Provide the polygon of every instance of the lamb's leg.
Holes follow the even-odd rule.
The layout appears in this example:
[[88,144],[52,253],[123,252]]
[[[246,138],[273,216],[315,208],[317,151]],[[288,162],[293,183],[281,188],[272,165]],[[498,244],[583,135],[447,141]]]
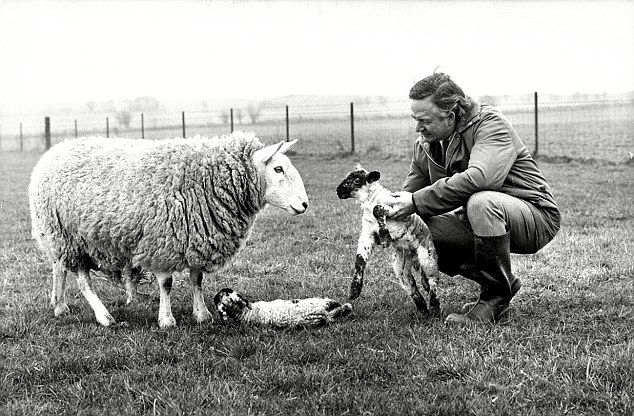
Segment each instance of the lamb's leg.
[[421,278],[426,291],[429,293],[429,301],[430,307],[436,315],[440,313],[440,304],[437,295],[437,284],[439,277],[439,273],[436,253],[434,247],[428,245],[427,247],[419,246],[416,251],[417,258],[421,268]]
[[212,319],[212,315],[206,306],[203,295],[202,286],[203,274],[201,270],[197,269],[190,269],[190,280],[192,285],[193,305],[193,314],[199,324],[208,321]]
[[392,239],[386,224],[386,220],[389,209],[387,206],[380,204],[373,207],[373,215],[376,219],[378,223],[379,227],[378,238],[380,244],[385,247],[389,247]]
[[327,321],[330,322],[335,319],[343,317],[347,315],[352,312],[352,306],[349,302],[344,304],[336,307],[327,312],[328,317]]
[[172,288],[172,273],[163,271],[158,272],[154,272],[159,286],[160,298],[158,322],[160,328],[166,328],[176,326],[176,321],[172,314],[171,307],[170,293]]
[[116,323],[116,322],[93,290],[91,286],[90,278],[88,269],[81,267],[79,267],[77,271],[77,280],[79,288],[84,297],[88,302],[93,310],[97,321],[104,326],[108,326]]
[[409,294],[419,311],[424,314],[428,314],[428,311],[426,303],[416,284],[416,282],[412,273],[412,257],[410,252],[400,249],[395,249],[393,264],[394,272],[404,290]]
[[57,317],[70,312],[65,300],[67,271],[63,266],[59,260],[53,264],[52,288],[50,305],[54,307],[54,315]]
[[357,252],[355,262],[355,272],[352,279],[349,294],[349,299],[353,300],[358,298],[361,293],[363,285],[364,273],[367,261],[375,245],[375,241],[372,234],[362,233],[361,237],[359,238]]

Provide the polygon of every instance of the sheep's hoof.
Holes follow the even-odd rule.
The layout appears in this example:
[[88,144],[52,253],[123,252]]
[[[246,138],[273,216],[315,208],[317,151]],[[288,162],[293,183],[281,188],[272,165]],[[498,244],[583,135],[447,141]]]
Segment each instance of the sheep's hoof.
[[61,304],[56,305],[54,311],[54,315],[55,317],[59,317],[63,315],[71,313],[69,308],[65,303],[61,303]]
[[106,313],[100,316],[96,316],[98,323],[102,325],[107,327],[111,325],[115,325],[116,323],[115,319],[108,313]]
[[174,317],[173,316],[170,316],[166,317],[160,317],[158,323],[160,328],[163,329],[174,327],[176,326],[176,321]]
[[213,316],[212,315],[208,309],[205,309],[201,310],[197,310],[193,312],[193,315],[198,323],[201,324],[213,320]]

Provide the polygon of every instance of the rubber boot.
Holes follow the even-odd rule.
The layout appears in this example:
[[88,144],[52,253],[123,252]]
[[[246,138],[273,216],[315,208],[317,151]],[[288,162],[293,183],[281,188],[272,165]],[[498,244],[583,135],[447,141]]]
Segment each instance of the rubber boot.
[[508,232],[502,236],[490,237],[483,237],[475,236],[475,261],[474,276],[479,279],[481,288],[479,299],[475,305],[465,314],[450,314],[446,319],[445,323],[466,323],[473,322],[496,323],[506,319],[510,301],[512,296],[511,291],[511,284],[515,279],[511,272],[510,249],[510,235]]

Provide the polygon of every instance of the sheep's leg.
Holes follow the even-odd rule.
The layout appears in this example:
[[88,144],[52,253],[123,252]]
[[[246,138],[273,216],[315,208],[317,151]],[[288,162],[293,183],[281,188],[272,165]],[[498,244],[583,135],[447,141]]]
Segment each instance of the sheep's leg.
[[202,286],[203,274],[201,270],[197,269],[190,269],[190,280],[192,285],[193,305],[193,314],[199,324],[208,321],[212,319],[212,315],[206,306],[203,295]]
[[379,227],[378,236],[379,244],[385,247],[389,247],[392,239],[386,224],[386,220],[389,209],[386,205],[378,204],[373,209],[373,215],[377,221]]
[[440,305],[437,295],[437,284],[439,275],[436,252],[433,248],[419,246],[416,251],[417,258],[420,265],[421,277],[425,289],[429,294],[429,303],[432,310],[439,313]]
[[108,326],[116,323],[116,322],[93,290],[91,286],[90,278],[88,269],[81,267],[77,271],[77,278],[78,286],[85,299],[87,300],[94,312],[97,321],[104,326]]
[[65,300],[67,271],[61,263],[61,261],[58,261],[53,264],[52,290],[51,295],[51,304],[54,308],[54,315],[57,317],[70,312]]
[[362,291],[365,267],[366,267],[368,259],[375,245],[375,241],[373,235],[369,235],[364,232],[359,239],[355,263],[355,272],[352,279],[349,294],[349,299],[353,300],[358,298]]
[[171,292],[173,280],[171,272],[166,272],[163,271],[159,272],[154,272],[159,286],[160,300],[158,318],[158,323],[160,328],[166,328],[176,326],[176,321],[172,314],[170,294]]
[[330,322],[335,319],[343,317],[347,315],[352,312],[352,306],[349,302],[339,306],[327,312],[327,316],[328,316],[327,322]]
[[410,296],[414,302],[417,308],[422,313],[427,315],[428,311],[426,303],[416,284],[416,282],[412,273],[412,260],[411,253],[401,249],[395,249],[393,264],[394,273],[399,280],[401,286]]

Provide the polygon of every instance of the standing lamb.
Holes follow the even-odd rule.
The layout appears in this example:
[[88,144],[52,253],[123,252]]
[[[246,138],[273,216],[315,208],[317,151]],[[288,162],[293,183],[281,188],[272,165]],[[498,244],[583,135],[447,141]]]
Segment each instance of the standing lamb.
[[352,312],[352,307],[350,303],[341,304],[340,302],[327,298],[309,298],[288,300],[278,299],[271,301],[250,302],[245,296],[231,289],[226,288],[219,291],[214,298],[214,303],[222,321],[225,322],[230,318],[238,322],[257,325],[268,325],[279,328],[303,326],[317,326],[332,323],[335,319],[343,317]]
[[220,138],[201,137],[156,141],[87,138],[62,142],[43,155],[33,171],[29,191],[33,235],[53,265],[53,286],[51,300],[56,317],[69,311],[65,299],[66,271],[77,272],[78,287],[92,308],[99,323],[107,327],[116,322],[91,288],[89,273],[90,269],[100,269],[108,275],[117,275],[134,268],[142,268],[156,275],[160,293],[158,323],[161,328],[174,326],[176,322],[171,311],[170,295],[173,272],[188,268],[193,289],[193,314],[199,323],[212,318],[204,302],[201,284],[204,272],[215,272],[234,256],[248,237],[257,213],[269,203],[294,215],[304,213],[309,204],[301,176],[284,154],[296,141],[266,147],[251,133],[237,132]]
[[425,314],[429,312],[424,298],[418,289],[412,272],[412,268],[420,271],[422,284],[429,296],[429,304],[434,314],[439,314],[439,303],[436,292],[439,275],[436,252],[429,229],[418,215],[410,215],[405,221],[396,221],[385,217],[390,208],[382,204],[390,195],[390,191],[379,183],[380,173],[376,171],[368,172],[358,163],[337,188],[337,194],[340,199],[353,198],[362,205],[362,229],[359,237],[355,265],[355,272],[350,289],[350,299],[356,299],[360,294],[362,289],[365,267],[372,251],[377,244],[388,246],[392,243],[394,252],[393,269],[403,289],[411,296],[419,311]]

